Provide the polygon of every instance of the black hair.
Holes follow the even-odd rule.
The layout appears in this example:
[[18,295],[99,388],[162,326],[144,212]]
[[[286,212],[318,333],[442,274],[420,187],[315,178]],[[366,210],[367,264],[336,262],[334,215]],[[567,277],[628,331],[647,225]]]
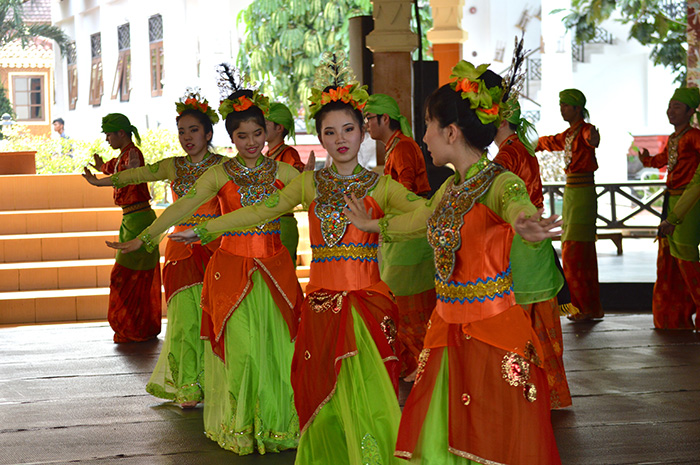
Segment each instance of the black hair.
[[[388,125],[390,130],[394,131],[402,129],[399,121],[391,118],[390,116]],[[377,117],[377,124],[380,125],[382,124],[381,121],[383,114],[378,114]]]
[[209,140],[207,145],[212,148],[213,131],[213,126],[211,121],[208,116],[204,113],[195,109],[189,108],[184,110],[181,114],[176,117],[176,123],[179,123],[182,117],[187,116],[191,116],[195,118],[202,126],[205,134],[212,133],[212,139]]
[[[321,130],[322,122],[326,114],[332,111],[343,110],[350,111],[358,124],[359,128],[362,129],[364,122],[362,111],[353,107],[350,103],[346,103],[339,100],[335,101],[332,101],[322,106],[322,108],[314,115],[316,132],[320,138],[321,134]],[[325,88],[323,92],[325,93],[332,89],[337,89],[337,86],[330,86]]]
[[445,84],[430,95],[425,104],[426,118],[437,121],[441,128],[454,124],[460,129],[466,141],[478,149],[483,150],[493,142],[498,128],[493,123],[483,124],[471,108],[469,99],[462,99],[460,92],[453,90],[449,84]]
[[[252,121],[261,126],[265,131],[266,127],[264,113],[260,108],[255,105],[253,105],[244,111],[231,111],[227,116],[225,120],[225,127],[230,137],[232,137],[234,131],[239,127],[242,122],[248,121]],[[253,91],[248,89],[243,89],[235,92],[228,97],[229,100],[233,100],[244,96],[252,100],[253,95]]]
[[62,125],[64,125],[65,124],[63,119],[59,117],[59,118],[54,119],[52,122],[52,124],[57,122]]
[[508,120],[508,125],[510,130],[513,131],[517,131],[518,127],[518,124],[513,123],[509,121]]

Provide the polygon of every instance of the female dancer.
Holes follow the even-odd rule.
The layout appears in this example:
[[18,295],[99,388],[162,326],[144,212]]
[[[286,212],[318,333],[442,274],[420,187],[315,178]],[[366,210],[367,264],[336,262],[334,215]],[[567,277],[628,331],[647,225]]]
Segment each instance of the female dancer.
[[[204,355],[205,388],[204,425],[207,436],[224,448],[240,455],[283,451],[297,446],[299,429],[290,380],[290,368],[302,295],[290,256],[280,241],[279,222],[274,221],[246,230],[224,235],[206,270],[202,295],[202,337],[209,340]],[[206,171],[188,193],[164,211],[160,217],[131,243],[113,244],[117,247],[131,249],[145,243],[147,247],[155,247],[159,236],[171,225],[188,216],[199,206],[217,196],[224,213],[259,202],[271,202],[275,193],[299,173],[292,166],[262,156],[265,140],[264,110],[268,105],[267,98],[256,92],[242,88],[230,69],[224,65],[222,73],[224,90],[228,96],[219,109],[239,155]]]
[[403,411],[395,455],[421,464],[559,464],[560,460],[551,426],[547,380],[539,358],[541,348],[526,311],[515,302],[509,259],[514,229],[526,241],[537,242],[553,235],[552,228],[560,226],[555,217],[540,220],[540,213],[531,203],[522,180],[486,158],[486,147],[493,141],[499,121],[500,86],[488,87],[480,77],[488,65],[476,67],[462,60],[452,71],[457,80],[436,90],[426,101],[426,142],[436,165],[453,164],[456,172],[441,188],[426,206],[409,214],[387,219],[371,219],[355,199],[350,199],[348,215],[356,226],[364,230],[381,232],[386,241],[426,232],[435,252],[437,305],[430,320],[415,382]]
[[[200,337],[201,308],[200,303],[204,271],[211,256],[218,247],[219,241],[206,245],[193,244],[189,247],[173,241],[168,241],[165,253],[165,265],[163,269],[163,279],[168,310],[168,322],[164,343],[154,371],[145,389],[154,396],[175,401],[185,408],[191,408],[203,400],[203,362],[204,344]],[[167,158],[154,164],[119,172],[110,177],[98,179],[86,169],[83,176],[93,185],[119,188],[129,185],[162,180],[171,180],[170,187],[175,200],[187,193],[194,183],[208,168],[222,162],[225,158],[210,151],[210,144],[213,134],[213,125],[220,119],[200,95],[198,90],[188,89],[187,93],[176,105],[178,115],[176,119],[180,143],[187,156]],[[190,218],[175,226],[176,232],[197,224],[204,219],[220,216],[220,208],[217,199],[213,199],[200,207]]]
[[300,203],[308,207],[312,260],[292,366],[292,382],[301,428],[297,464],[394,464],[393,452],[400,413],[396,392],[398,377],[398,361],[391,347],[396,336],[396,306],[388,287],[380,279],[377,261],[378,235],[364,233],[351,225],[345,216],[343,194],[349,190],[371,210],[374,217],[411,210],[425,202],[388,176],[382,177],[359,166],[357,156],[364,134],[362,108],[368,97],[366,91],[355,83],[344,85],[350,72],[338,64],[336,57],[325,56],[331,63],[318,71],[329,71],[332,86],[326,87],[319,77],[312,91],[310,112],[314,117],[320,142],[333,160],[332,166],[313,172],[305,172],[267,202],[234,212],[172,236],[180,240],[208,239],[225,232],[262,224],[291,210]]

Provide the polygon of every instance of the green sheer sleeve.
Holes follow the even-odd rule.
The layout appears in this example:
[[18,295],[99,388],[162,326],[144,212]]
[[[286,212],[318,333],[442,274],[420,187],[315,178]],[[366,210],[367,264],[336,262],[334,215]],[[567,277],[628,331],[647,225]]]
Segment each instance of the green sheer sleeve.
[[194,230],[204,243],[210,242],[225,232],[245,229],[264,224],[284,214],[293,210],[295,206],[302,204],[306,210],[315,197],[315,190],[313,172],[309,171],[296,175],[287,186],[273,194],[263,201],[234,211],[200,224]]
[[496,177],[488,191],[479,201],[498,214],[505,221],[512,225],[521,213],[525,213],[525,217],[529,217],[538,212],[536,208],[531,202],[525,185],[521,178],[510,172],[504,172]]
[[162,239],[163,235],[169,228],[182,220],[190,217],[203,204],[217,195],[218,192],[229,179],[222,164],[219,164],[207,170],[195,183],[186,195],[182,196],[175,202],[165,209],[159,217],[147,228],[138,237],[145,243],[148,250],[153,250]]
[[[395,216],[386,216],[379,221],[382,238],[385,242],[396,242],[415,238],[425,236],[427,227],[427,221],[442,197],[449,183],[454,183],[454,175],[449,177],[437,192],[429,200],[415,203],[411,205],[413,208],[403,214]],[[392,189],[393,197],[396,197],[397,190]]]
[[159,161],[155,163],[118,172],[111,176],[112,185],[116,188],[121,188],[130,185],[156,181],[175,179],[176,175],[175,164],[175,158],[171,157]]
[[672,224],[677,225],[682,223],[688,213],[695,205],[700,197],[700,166],[699,166],[690,182],[686,186],[684,191],[680,198],[675,205],[672,211],[668,213],[667,221]]

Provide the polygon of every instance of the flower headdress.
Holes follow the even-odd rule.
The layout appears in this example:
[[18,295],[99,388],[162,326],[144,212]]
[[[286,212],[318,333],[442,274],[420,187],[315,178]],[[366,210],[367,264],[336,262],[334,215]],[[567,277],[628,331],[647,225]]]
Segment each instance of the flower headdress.
[[257,90],[254,90],[251,98],[244,95],[235,98],[229,98],[234,94],[245,89],[242,84],[244,79],[240,72],[226,63],[221,63],[218,68],[219,74],[219,86],[222,99],[218,110],[224,120],[231,112],[238,111],[244,111],[255,105],[262,110],[264,115],[268,113],[270,104],[269,99]]
[[510,123],[517,125],[516,133],[518,137],[530,154],[534,156],[538,139],[538,135],[534,126],[531,122],[522,117],[518,100],[524,81],[525,74],[522,66],[525,60],[525,52],[523,48],[523,37],[519,41],[516,35],[513,56],[511,65],[503,81],[503,93],[500,116]]
[[208,117],[212,124],[216,124],[219,120],[219,117],[214,110],[209,104],[207,100],[200,95],[201,90],[197,87],[195,88],[187,88],[184,95],[176,104],[176,110],[179,116],[187,109],[191,109],[199,111],[203,113]]
[[483,64],[476,67],[472,64],[462,59],[452,70],[451,79],[455,79],[449,84],[454,91],[461,92],[462,99],[469,99],[470,103],[470,108],[474,110],[478,118],[484,125],[491,123],[498,125],[502,119],[499,114],[501,98],[503,93],[502,87],[496,86],[488,88],[483,80],[479,78],[488,68],[489,64]]
[[[321,63],[316,71],[314,82],[311,92],[309,111],[310,116],[314,117],[323,106],[333,101],[341,101],[349,104],[355,109],[363,110],[369,96],[366,86],[361,86],[356,80],[353,72],[346,64],[346,58],[343,52],[327,52],[322,55]],[[324,92],[325,87],[335,87]]]

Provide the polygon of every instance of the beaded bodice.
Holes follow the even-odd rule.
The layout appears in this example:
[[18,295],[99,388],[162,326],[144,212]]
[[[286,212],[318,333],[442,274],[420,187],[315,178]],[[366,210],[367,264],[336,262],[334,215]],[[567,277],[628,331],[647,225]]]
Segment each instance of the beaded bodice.
[[213,166],[217,165],[224,156],[217,154],[212,154],[198,163],[194,163],[190,161],[185,157],[179,157],[174,160],[174,164],[176,175],[175,179],[171,183],[171,188],[178,198],[184,196],[190,189],[201,175],[207,170]]
[[233,159],[224,163],[224,168],[227,174],[234,183],[239,187],[240,201],[242,206],[248,206],[259,202],[265,199],[277,190],[275,183],[278,166],[273,160],[261,156],[261,163],[253,168],[249,168],[243,165],[235,159]]
[[332,246],[339,242],[343,236],[350,221],[343,212],[346,205],[343,195],[349,196],[353,193],[357,199],[363,199],[369,191],[375,187],[379,179],[379,174],[363,169],[358,173],[347,176],[338,174],[330,168],[324,168],[314,173],[317,195],[314,208],[314,213],[321,222],[321,231],[326,245]]
[[461,230],[464,223],[464,217],[472,208],[477,200],[484,195],[497,175],[506,170],[498,164],[490,163],[474,176],[457,185],[452,184],[448,187],[432,215],[427,221],[427,238],[434,251],[436,271],[439,278],[446,281],[453,274],[455,263],[455,252],[461,248]]

